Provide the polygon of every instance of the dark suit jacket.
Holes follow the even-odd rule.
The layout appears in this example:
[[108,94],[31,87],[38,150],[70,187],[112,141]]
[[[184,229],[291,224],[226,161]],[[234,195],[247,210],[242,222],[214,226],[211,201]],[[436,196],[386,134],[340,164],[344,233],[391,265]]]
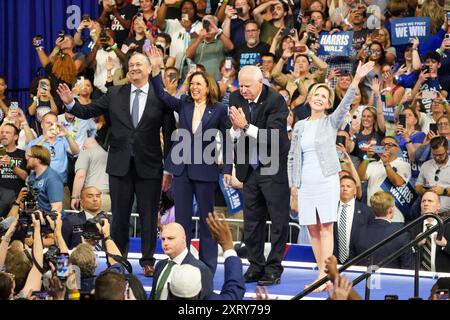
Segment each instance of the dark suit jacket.
[[[450,223],[444,224],[444,231],[443,236],[447,241],[447,245],[444,247],[436,246],[436,250],[435,263],[436,272],[450,272]],[[411,234],[412,234],[412,238],[416,238],[419,234],[423,232],[423,224],[419,224],[419,225],[413,228]]]
[[110,87],[105,95],[89,105],[81,106],[77,101],[70,112],[81,119],[88,119],[105,113],[111,124],[107,168],[107,173],[116,176],[123,176],[127,174],[133,150],[135,159],[136,171],[140,178],[149,179],[161,179],[163,164],[163,158],[160,139],[160,128],[163,127],[164,141],[164,155],[168,154],[171,144],[170,137],[175,128],[175,119],[172,112],[166,109],[155,95],[152,86],[150,85],[145,109],[138,126],[134,128],[130,112],[130,106],[131,84]]
[[[355,235],[359,232],[362,227],[370,223],[374,218],[371,208],[365,204],[357,200],[355,202],[354,211],[351,230],[350,237],[349,246],[355,241]],[[334,250],[333,254],[337,257],[339,257],[338,234],[338,226],[336,221],[334,224],[334,230],[333,234],[334,238]],[[341,263],[345,263],[347,261],[338,261]]]
[[[374,219],[371,223],[361,228],[359,232],[355,236],[354,241],[350,247],[350,260],[388,237],[403,227],[402,225],[397,223],[391,223],[383,219]],[[375,265],[399,249],[410,241],[410,233],[405,232],[380,248],[373,254],[373,264]],[[392,268],[413,269],[412,254],[412,248],[382,267]],[[367,264],[364,260],[361,264]]]
[[[288,181],[287,172],[287,158],[290,147],[290,142],[287,133],[287,118],[289,111],[283,97],[275,90],[265,85],[264,85],[260,95],[256,109],[256,119],[252,124],[261,129],[275,129],[279,129],[279,140],[277,141],[279,148],[274,156],[278,158],[279,168],[277,172],[272,176],[273,182],[282,183]],[[240,150],[240,144],[245,144],[245,164],[236,163],[236,176],[240,181],[245,182],[249,171],[249,150],[248,145],[249,137],[242,132],[237,144],[237,149]],[[231,92],[229,105],[238,108],[242,108],[249,124],[250,114],[248,101],[241,96],[239,90]],[[271,157],[271,134],[270,130],[265,137],[259,129],[258,133],[258,143],[262,143],[267,145],[267,152]],[[267,164],[261,163],[261,167],[269,167],[271,163]]]
[[[198,260],[189,252],[181,264],[190,264],[200,269],[201,274],[202,278],[202,291],[200,299],[202,299],[213,291],[213,275],[210,270],[202,261]],[[156,292],[157,286],[157,282],[162,271],[166,265],[169,259],[164,259],[166,260],[161,260],[156,264],[153,278],[152,289],[150,296],[150,300],[154,300]]]
[[243,300],[246,289],[244,280],[243,273],[242,263],[240,258],[236,256],[230,256],[225,260],[224,265],[224,269],[225,277],[223,286],[220,294],[213,292],[206,296],[203,300]]
[[[178,141],[174,143],[169,155],[166,159],[164,167],[168,171],[176,176],[180,176],[186,168],[189,178],[200,181],[213,182],[218,180],[220,171],[216,163],[211,164],[205,163],[203,156],[205,149],[210,146],[206,153],[210,156],[215,156],[214,150],[207,152],[211,147],[215,145],[215,134],[208,137],[204,134],[208,129],[212,133],[217,132],[216,129],[221,131],[223,139],[225,139],[228,122],[228,109],[223,103],[217,103],[213,105],[207,105],[201,120],[201,124],[202,130],[197,129],[194,135],[192,131],[192,123],[194,108],[194,102],[188,100],[188,96],[184,95],[179,99],[172,96],[165,91],[162,83],[161,74],[150,79],[156,95],[170,110],[175,111],[179,114],[179,129],[184,129]],[[191,154],[189,158],[183,159],[182,163],[176,163],[172,160],[183,155],[185,150],[178,150],[186,144],[186,139],[190,140],[188,145]],[[223,171],[224,174],[231,174],[232,169],[231,162],[224,166]],[[195,160],[194,151],[203,153],[201,159]],[[222,143],[223,151],[222,153],[225,158],[226,152],[226,144]],[[197,145],[202,147],[197,151],[196,148]],[[227,163],[224,158],[222,163]],[[186,132],[189,136],[185,137]]]
[[83,225],[86,221],[86,215],[84,211],[80,211],[82,212],[67,214],[62,221],[62,234],[68,248],[72,249],[82,242],[81,239],[82,229],[76,228],[78,230],[74,230],[74,226],[79,226]]

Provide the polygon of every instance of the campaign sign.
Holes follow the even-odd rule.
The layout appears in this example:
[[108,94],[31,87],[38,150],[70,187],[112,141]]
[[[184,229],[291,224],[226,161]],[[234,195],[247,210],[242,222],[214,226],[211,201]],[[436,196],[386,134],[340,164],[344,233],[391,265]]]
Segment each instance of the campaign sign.
[[394,197],[396,206],[402,213],[405,218],[409,217],[411,214],[411,208],[418,196],[413,186],[409,182],[399,187],[392,186],[392,184],[387,177],[383,183],[382,182],[381,189],[384,191],[390,193]]
[[225,200],[228,209],[228,213],[232,215],[235,214],[243,209],[243,197],[242,192],[224,184],[224,177],[222,173],[219,178],[219,184]]
[[338,32],[331,34],[333,35],[327,34],[322,34],[319,39],[320,47],[317,55],[324,55],[345,56],[349,56],[352,48],[353,31],[349,31],[347,32]]
[[391,41],[393,45],[397,45],[406,44],[410,43],[410,39],[413,38],[418,37],[420,42],[424,41],[428,37],[430,36],[430,17],[415,17],[411,18],[402,18],[396,19],[391,22],[391,28],[390,33],[391,37]]

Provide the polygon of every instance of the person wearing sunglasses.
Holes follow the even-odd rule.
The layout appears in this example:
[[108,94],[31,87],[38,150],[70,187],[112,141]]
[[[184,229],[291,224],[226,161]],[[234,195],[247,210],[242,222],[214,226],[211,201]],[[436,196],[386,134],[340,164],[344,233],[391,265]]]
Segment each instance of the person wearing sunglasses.
[[[373,146],[369,147],[367,153],[368,157],[362,161],[358,168],[358,173],[362,181],[368,181],[368,186],[367,193],[368,205],[370,206],[369,198],[378,191],[383,191],[382,186],[386,179],[387,178],[394,187],[399,187],[407,183],[411,177],[411,165],[398,157],[400,149],[398,142],[395,137],[389,136],[383,139],[380,146],[384,146],[384,153],[378,154],[381,160],[369,162],[372,160],[375,154],[375,149]],[[399,222],[403,223],[405,219],[401,211],[396,206],[392,222]]]
[[432,159],[425,162],[422,166],[415,187],[416,192],[421,196],[428,190],[431,190],[440,196],[441,207],[438,213],[450,211],[450,166],[448,150],[448,140],[442,136],[436,136],[430,141]]

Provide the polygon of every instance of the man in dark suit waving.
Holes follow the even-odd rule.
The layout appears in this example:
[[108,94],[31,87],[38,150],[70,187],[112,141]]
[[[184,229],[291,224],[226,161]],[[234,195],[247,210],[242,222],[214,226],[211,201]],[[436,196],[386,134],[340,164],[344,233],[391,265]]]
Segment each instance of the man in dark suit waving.
[[[263,84],[263,76],[259,68],[254,66],[245,66],[238,74],[240,90],[233,92],[230,96],[230,119],[232,124],[231,135],[237,141],[236,148],[236,174],[238,179],[244,183],[244,241],[247,248],[250,265],[244,277],[247,282],[256,282],[260,285],[270,285],[279,283],[283,268],[281,264],[285,248],[287,238],[289,215],[289,200],[290,196],[287,173],[287,157],[290,146],[287,134],[287,123],[288,109],[284,99],[277,91]],[[271,250],[266,262],[264,255],[265,228],[267,216],[272,221],[271,230]]]
[[357,200],[356,199],[357,189],[356,182],[352,176],[343,176],[340,180],[340,200],[338,210],[338,217],[337,222],[334,223],[334,229],[333,233],[334,237],[334,254],[338,259],[339,263],[343,264],[348,261],[350,250],[350,244],[354,242],[355,234],[357,234],[361,228],[369,223],[373,218],[373,214],[370,208],[365,204]]
[[[129,239],[128,232],[130,215],[135,193],[140,217],[142,237],[142,257],[139,262],[144,269],[144,275],[153,276],[155,260],[153,256],[156,247],[157,221],[157,213],[161,189],[161,179],[163,172],[163,156],[161,151],[160,132],[162,126],[164,137],[164,152],[166,156],[170,147],[170,137],[175,127],[175,120],[172,112],[166,111],[161,102],[155,97],[152,86],[149,86],[150,64],[146,56],[136,52],[129,60],[129,76],[131,84],[112,87],[103,97],[89,105],[83,106],[73,99],[70,89],[65,85],[60,85],[57,91],[69,112],[82,119],[86,119],[106,114],[111,122],[110,142],[108,154],[107,171],[109,175],[109,182],[113,217],[111,235],[121,251],[123,257],[127,255]],[[167,189],[170,182],[170,177],[165,175],[163,179],[162,188]]]

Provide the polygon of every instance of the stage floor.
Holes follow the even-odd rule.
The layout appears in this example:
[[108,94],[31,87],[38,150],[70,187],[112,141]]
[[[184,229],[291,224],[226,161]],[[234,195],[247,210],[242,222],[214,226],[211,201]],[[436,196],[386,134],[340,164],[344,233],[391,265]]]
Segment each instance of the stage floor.
[[[288,300],[303,290],[304,285],[311,283],[316,278],[317,272],[315,263],[292,261],[283,261],[284,270],[280,284],[268,287],[269,294],[271,299]],[[412,297],[414,285],[413,271],[392,269],[381,269],[379,275],[377,274],[371,284],[371,300],[383,300],[385,295],[392,294],[398,295],[400,300],[406,300]],[[421,272],[420,277],[419,294],[421,298],[427,299],[431,288],[439,276],[450,276],[447,274],[435,274],[428,272]],[[152,283],[152,278],[143,277],[142,269],[139,265],[139,260],[140,254],[136,253],[130,253],[128,258],[133,267],[133,272],[142,282],[147,293],[150,294]],[[220,292],[224,279],[223,258],[219,256],[219,262],[214,279],[214,291]],[[255,299],[255,293],[256,283],[246,284],[246,290],[245,299]],[[343,274],[347,274],[350,279],[353,279],[360,275],[364,268],[360,267],[353,267]],[[326,292],[320,293],[312,293],[303,299],[313,299],[322,300],[328,297]],[[99,254],[99,265],[96,271],[100,272],[106,268],[106,262],[104,258],[104,254]],[[362,282],[355,287],[359,294],[364,297],[365,282]],[[156,254],[155,258],[159,260],[166,257],[162,254]],[[244,273],[248,265],[248,261],[243,258],[244,268]]]

